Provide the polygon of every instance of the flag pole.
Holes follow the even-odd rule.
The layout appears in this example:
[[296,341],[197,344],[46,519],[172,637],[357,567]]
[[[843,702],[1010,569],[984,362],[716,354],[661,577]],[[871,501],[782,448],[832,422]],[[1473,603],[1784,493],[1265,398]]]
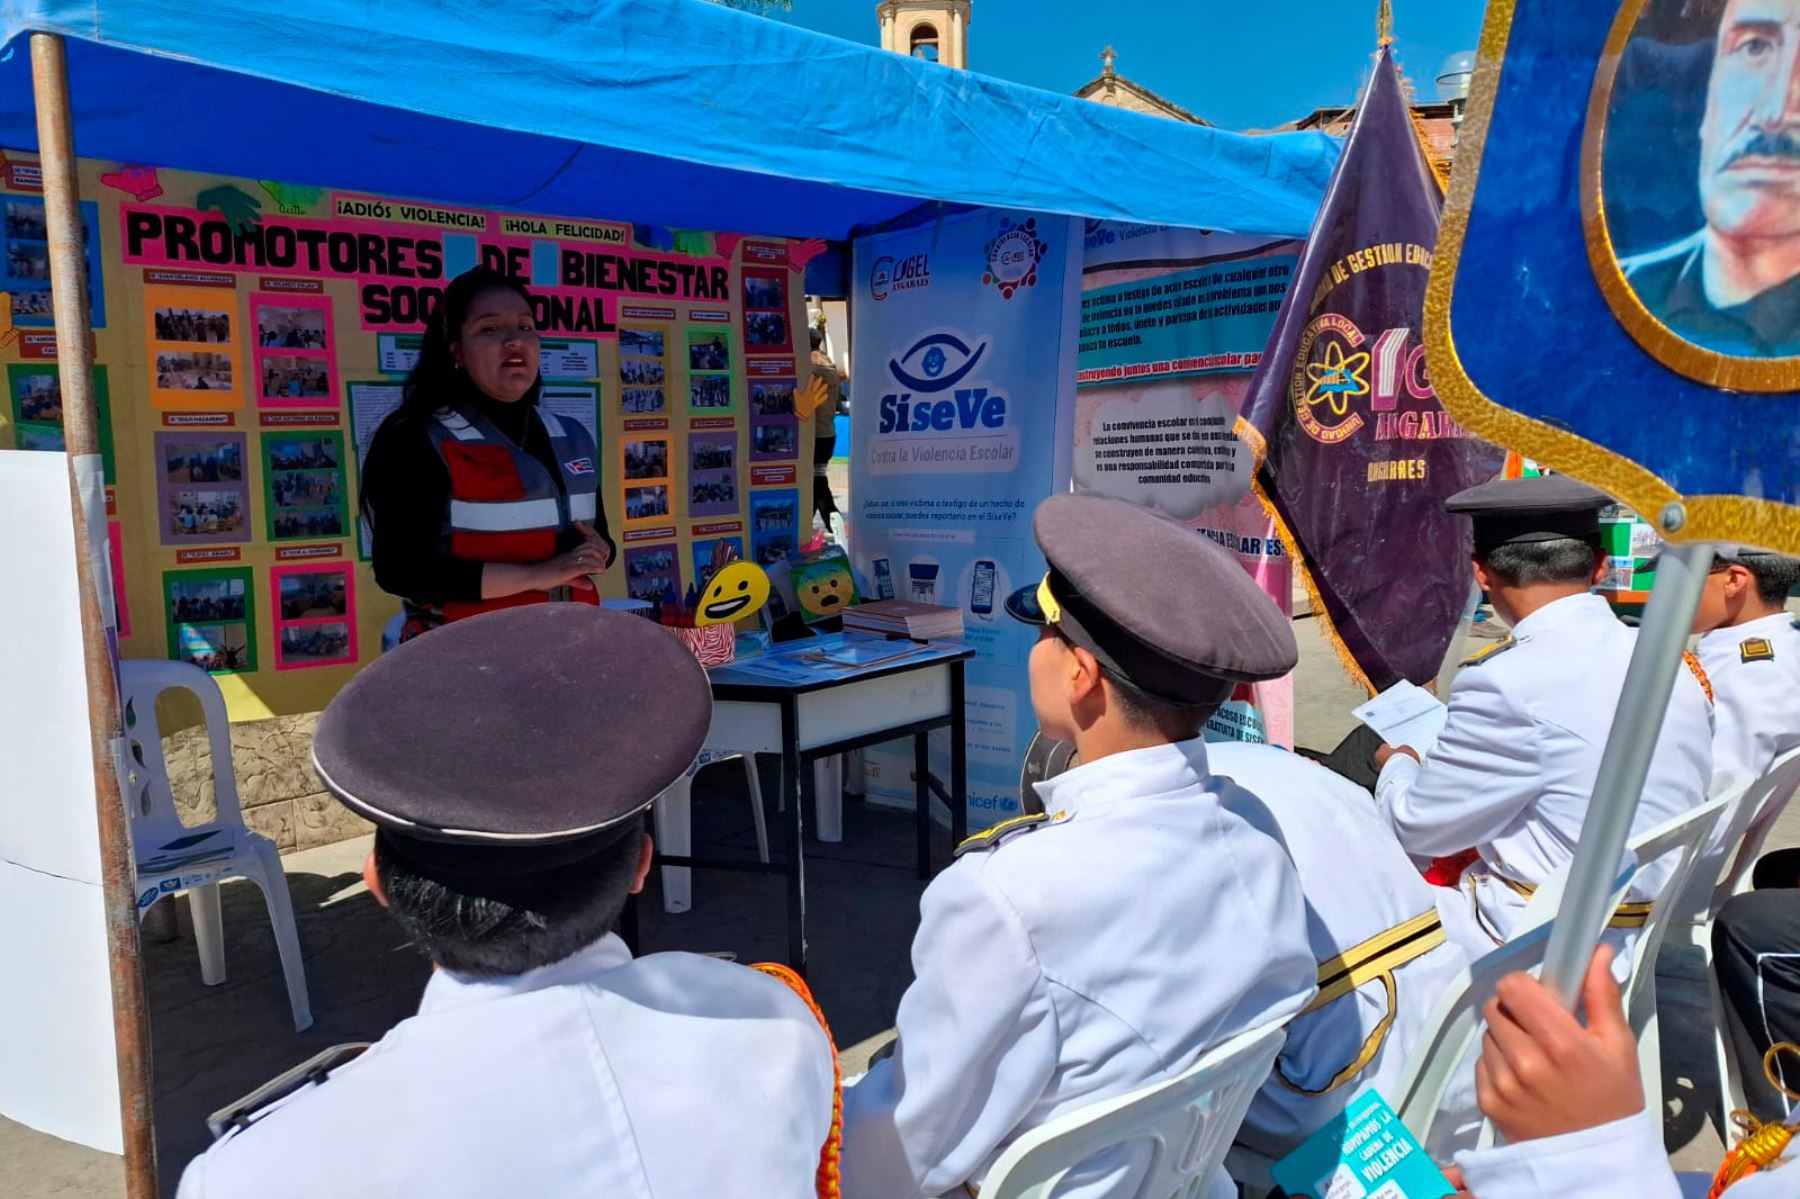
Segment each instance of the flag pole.
[[1700,598],[1714,553],[1710,543],[1688,543],[1669,546],[1660,557],[1653,590],[1647,603],[1572,864],[1568,885],[1554,922],[1541,979],[1573,1010],[1594,948],[1611,916],[1609,901]]
[[64,39],[36,32],[29,39],[48,240],[59,386],[74,508],[77,577],[108,954],[127,1199],[153,1199],[157,1196],[149,1028],[136,908],[135,865],[115,753],[122,731],[114,665],[101,600],[105,500],[93,364],[86,249],[80,206]]

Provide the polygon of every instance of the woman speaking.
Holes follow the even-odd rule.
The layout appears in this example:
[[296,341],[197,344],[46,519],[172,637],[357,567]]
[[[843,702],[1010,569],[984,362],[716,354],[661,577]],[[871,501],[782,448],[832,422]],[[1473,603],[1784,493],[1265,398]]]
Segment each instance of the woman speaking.
[[383,422],[372,441],[362,477],[361,505],[372,531],[373,568],[378,585],[405,601],[404,641],[441,624],[484,612],[552,600],[598,603],[593,576],[605,571],[616,553],[598,502],[598,454],[584,426],[540,409],[539,338],[529,294],[522,285],[496,272],[477,267],[452,281],[428,323],[418,361],[404,384],[402,405]]

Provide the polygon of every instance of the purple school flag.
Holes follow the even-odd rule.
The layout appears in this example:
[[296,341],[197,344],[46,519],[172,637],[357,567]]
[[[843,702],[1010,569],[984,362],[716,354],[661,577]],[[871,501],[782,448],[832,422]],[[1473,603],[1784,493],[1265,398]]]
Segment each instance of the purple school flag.
[[1469,522],[1442,511],[1445,497],[1497,474],[1502,456],[1452,421],[1434,395],[1421,338],[1425,293],[1443,200],[1403,98],[1397,68],[1382,49],[1243,409],[1242,432],[1258,454],[1257,484],[1312,595],[1313,605],[1347,669],[1374,693],[1404,678],[1425,685],[1435,678],[1471,588]]

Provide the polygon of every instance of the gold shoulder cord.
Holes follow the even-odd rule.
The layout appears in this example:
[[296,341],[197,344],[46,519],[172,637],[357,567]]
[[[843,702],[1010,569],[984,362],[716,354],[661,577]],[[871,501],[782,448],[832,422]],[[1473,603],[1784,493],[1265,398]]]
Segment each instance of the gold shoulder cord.
[[[1800,1123],[1763,1122],[1746,1110],[1738,1110],[1731,1113],[1731,1120],[1739,1129],[1739,1142],[1726,1156],[1715,1176],[1708,1199],[1719,1199],[1730,1186],[1750,1175],[1771,1168],[1780,1163],[1796,1131],[1800,1131]],[[1780,1079],[1775,1068],[1776,1058],[1784,1052],[1800,1056],[1800,1045],[1785,1041],[1774,1044],[1764,1056],[1763,1064],[1765,1075],[1772,1087],[1789,1099],[1800,1100],[1800,1094],[1786,1086]]]

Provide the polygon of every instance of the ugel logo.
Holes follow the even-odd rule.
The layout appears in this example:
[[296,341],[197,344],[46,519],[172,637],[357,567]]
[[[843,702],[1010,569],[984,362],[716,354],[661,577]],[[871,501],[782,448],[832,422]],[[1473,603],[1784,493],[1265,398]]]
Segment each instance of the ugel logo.
[[881,256],[873,263],[869,284],[872,297],[877,301],[885,300],[891,292],[925,288],[930,285],[929,255],[921,253],[897,261],[891,256]]
[[985,247],[986,269],[982,279],[983,285],[996,285],[1004,298],[1010,299],[1017,290],[1036,285],[1038,266],[1048,252],[1048,245],[1037,238],[1034,217],[1016,226],[1009,218],[1001,218],[999,232]]
[[983,338],[972,347],[956,333],[941,332],[928,335],[888,363],[890,372],[906,391],[886,394],[881,399],[878,433],[969,431],[979,427],[995,429],[1005,426],[1007,402],[1003,396],[991,394],[986,387],[956,388],[952,398],[914,402],[912,392],[940,393],[954,388],[974,370],[990,344]]

